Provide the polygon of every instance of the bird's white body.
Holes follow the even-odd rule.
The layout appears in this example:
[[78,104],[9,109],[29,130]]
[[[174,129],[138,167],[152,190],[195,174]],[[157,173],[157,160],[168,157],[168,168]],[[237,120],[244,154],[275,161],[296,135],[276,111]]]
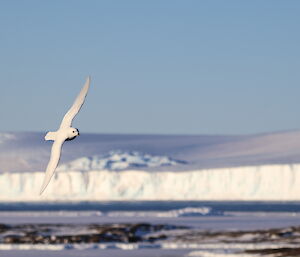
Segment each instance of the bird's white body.
[[61,138],[65,138],[65,140],[71,140],[75,138],[75,137],[79,135],[79,133],[78,129],[70,127],[68,128],[60,128],[58,131],[54,132],[48,132],[45,137],[45,140],[48,141],[55,141],[60,139]]
[[66,113],[58,130],[54,132],[48,132],[45,137],[45,140],[50,140],[54,141],[51,151],[51,155],[50,160],[47,167],[43,184],[40,193],[41,195],[49,183],[52,177],[59,162],[61,151],[62,146],[65,141],[72,140],[79,135],[78,129],[71,127],[74,118],[81,108],[83,104],[89,88],[90,82],[90,78],[88,77],[87,81],[79,94],[76,99],[74,103],[67,113]]

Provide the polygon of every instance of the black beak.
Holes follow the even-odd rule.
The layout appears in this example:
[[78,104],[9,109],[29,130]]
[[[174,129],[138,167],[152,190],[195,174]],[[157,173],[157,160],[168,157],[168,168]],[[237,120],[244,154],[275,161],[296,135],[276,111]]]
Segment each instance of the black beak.
[[78,129],[77,128],[78,136],[80,135],[80,134]]

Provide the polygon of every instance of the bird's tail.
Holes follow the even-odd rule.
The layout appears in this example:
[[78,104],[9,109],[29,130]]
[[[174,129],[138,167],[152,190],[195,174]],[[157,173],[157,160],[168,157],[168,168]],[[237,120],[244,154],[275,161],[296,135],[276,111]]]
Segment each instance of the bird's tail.
[[50,140],[54,141],[56,138],[56,132],[48,132],[45,137],[45,140]]

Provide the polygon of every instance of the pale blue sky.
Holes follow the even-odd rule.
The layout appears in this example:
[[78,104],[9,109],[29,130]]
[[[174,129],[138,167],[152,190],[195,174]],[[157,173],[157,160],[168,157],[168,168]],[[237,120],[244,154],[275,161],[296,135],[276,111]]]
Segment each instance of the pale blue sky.
[[265,132],[300,128],[300,14],[300,1],[259,1],[166,1],[99,1],[70,1],[62,0],[40,1],[2,0],[0,4],[0,131],[43,131],[57,128],[62,118],[82,86],[87,75],[92,75],[91,89],[84,107],[73,124],[83,132],[116,133],[209,134],[233,134]]

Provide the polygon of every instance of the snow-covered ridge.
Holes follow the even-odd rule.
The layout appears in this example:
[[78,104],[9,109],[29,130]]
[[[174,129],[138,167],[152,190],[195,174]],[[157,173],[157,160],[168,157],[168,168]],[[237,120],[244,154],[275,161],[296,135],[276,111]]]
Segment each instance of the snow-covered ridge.
[[10,133],[0,133],[0,144],[8,140],[12,140],[16,139],[15,135]]
[[168,166],[179,164],[183,164],[186,162],[182,161],[173,159],[167,156],[154,156],[149,154],[145,154],[135,151],[129,152],[115,151],[111,151],[107,154],[99,155],[95,155],[91,157],[82,157],[70,162],[59,166],[58,170],[63,171],[77,171],[100,170],[112,170],[112,171],[129,169],[136,168],[142,168]]
[[127,170],[121,172],[117,171],[100,170],[57,172],[50,183],[43,195],[39,197],[39,191],[45,172],[7,173],[0,174],[0,201],[105,201],[124,200],[128,201],[133,200],[230,200],[275,201],[300,201],[300,165],[267,165],[265,166],[253,166],[234,168],[230,168],[199,170],[180,172],[167,171],[161,172],[157,171]]

